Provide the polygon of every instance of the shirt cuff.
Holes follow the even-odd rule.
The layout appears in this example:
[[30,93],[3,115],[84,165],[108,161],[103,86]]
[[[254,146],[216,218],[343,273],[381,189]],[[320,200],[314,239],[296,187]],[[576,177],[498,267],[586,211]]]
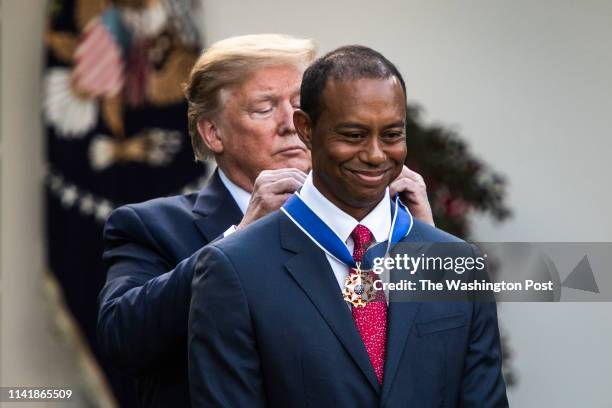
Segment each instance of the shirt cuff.
[[223,238],[224,238],[234,233],[237,229],[236,225],[231,225],[223,234]]

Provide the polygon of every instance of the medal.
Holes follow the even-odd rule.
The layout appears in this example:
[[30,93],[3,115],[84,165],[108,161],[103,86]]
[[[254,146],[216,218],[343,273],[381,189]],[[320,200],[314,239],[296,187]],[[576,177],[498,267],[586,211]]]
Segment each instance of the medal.
[[369,273],[372,271],[361,271],[360,264],[358,261],[357,268],[352,270],[346,278],[343,293],[344,300],[352,304],[353,306],[358,308],[366,306],[368,302],[372,301],[376,298],[377,292],[374,288],[374,281]]

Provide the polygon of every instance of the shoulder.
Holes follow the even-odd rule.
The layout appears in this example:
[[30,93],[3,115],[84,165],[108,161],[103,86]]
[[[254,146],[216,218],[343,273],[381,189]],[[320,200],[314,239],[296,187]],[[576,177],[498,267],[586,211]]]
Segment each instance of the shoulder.
[[195,201],[198,193],[192,193],[190,194],[152,199],[144,202],[133,204],[127,204],[116,209],[112,212],[107,221],[107,225],[112,225],[124,221],[130,222],[130,220],[144,222],[150,220],[154,220],[158,217],[169,217],[191,213]]
[[468,257],[475,258],[481,256],[481,251],[476,245],[423,222],[415,220],[412,228],[410,232],[401,242],[396,251],[404,250],[409,251],[419,247],[419,251],[424,251],[431,257],[437,256],[450,257]]
[[140,203],[124,205],[114,210],[110,215],[105,224],[104,231],[104,238],[110,239],[117,237],[129,236],[135,234],[139,236],[145,234],[145,236],[154,231],[178,228],[185,228],[184,224],[188,222],[190,223],[194,216],[192,212],[197,193],[160,198],[150,200]]
[[277,264],[283,258],[279,230],[279,223],[285,215],[280,211],[276,211],[251,224],[245,228],[237,231],[230,235],[212,243],[203,248],[199,256],[198,266],[204,265],[212,259],[217,259],[220,263],[231,264],[233,269],[244,271],[265,265]]
[[475,252],[475,246],[462,239],[442,230],[415,219],[412,228],[409,234],[400,242],[405,244],[420,243],[426,243],[429,253],[442,253],[448,256],[472,256]]
[[414,219],[413,225],[409,235],[411,234],[415,234],[415,237],[420,241],[428,242],[451,243],[465,243],[464,240],[435,227],[416,219]]
[[[214,243],[214,246],[223,252],[229,254],[237,254],[244,255],[245,251],[250,252],[256,252],[269,250],[278,246],[279,240],[279,224],[281,220],[285,215],[280,211],[276,211],[265,216],[243,229],[239,230],[228,236]],[[266,254],[264,252],[260,255]]]
[[143,218],[150,216],[157,216],[161,214],[175,213],[179,213],[188,211],[191,212],[193,208],[198,192],[184,195],[180,195],[153,199],[139,203],[125,205],[115,210],[111,215],[115,215],[115,213],[122,215],[131,214],[137,215]]

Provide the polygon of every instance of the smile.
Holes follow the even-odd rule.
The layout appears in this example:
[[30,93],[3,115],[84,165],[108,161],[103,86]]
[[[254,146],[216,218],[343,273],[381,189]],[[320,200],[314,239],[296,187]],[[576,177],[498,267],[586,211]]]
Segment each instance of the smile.
[[366,171],[348,170],[353,174],[364,184],[371,185],[377,185],[384,181],[387,170],[375,171]]

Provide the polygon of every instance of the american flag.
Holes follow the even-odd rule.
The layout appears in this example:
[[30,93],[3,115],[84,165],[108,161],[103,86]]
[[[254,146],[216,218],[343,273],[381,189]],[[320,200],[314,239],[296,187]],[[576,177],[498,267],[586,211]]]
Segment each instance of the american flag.
[[113,96],[119,93],[124,85],[125,77],[125,65],[121,48],[113,35],[107,28],[102,18],[97,17],[88,24],[83,33],[74,55],[75,67],[73,73],[73,79],[76,90],[91,97],[106,96]]

